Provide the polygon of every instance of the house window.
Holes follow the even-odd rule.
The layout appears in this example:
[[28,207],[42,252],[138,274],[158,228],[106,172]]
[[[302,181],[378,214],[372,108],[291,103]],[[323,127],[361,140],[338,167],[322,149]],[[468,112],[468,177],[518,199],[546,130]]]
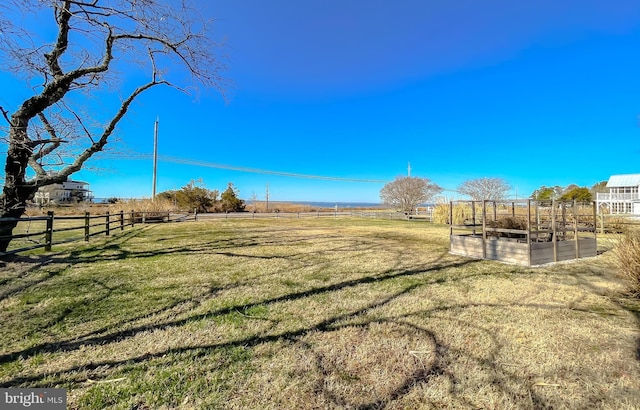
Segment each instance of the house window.
[[632,213],[632,204],[630,203],[615,202],[611,204],[611,212],[614,213]]
[[612,213],[625,213],[626,209],[626,205],[631,205],[629,204],[622,203],[618,202],[616,202],[612,204]]

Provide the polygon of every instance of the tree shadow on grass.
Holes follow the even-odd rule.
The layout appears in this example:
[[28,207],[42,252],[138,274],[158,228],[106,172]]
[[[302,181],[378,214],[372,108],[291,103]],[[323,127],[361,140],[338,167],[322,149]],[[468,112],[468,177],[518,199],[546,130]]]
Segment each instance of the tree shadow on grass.
[[[24,257],[23,262],[28,267],[15,277],[5,280],[5,290],[0,296],[0,300],[35,288],[54,278],[76,264],[86,264],[115,259],[140,258],[179,253],[199,255],[203,252],[231,257],[254,257],[254,256],[222,251],[221,249],[240,249],[267,244],[276,246],[282,243],[273,239],[259,241],[254,239],[226,239],[209,242],[192,247],[181,247],[165,248],[158,252],[131,252],[122,246],[141,234],[142,230],[136,230],[108,240],[101,247],[74,250],[69,253],[61,252],[43,257]],[[156,310],[141,313],[76,337],[72,340],[43,343],[21,352],[0,356],[0,363],[5,363],[24,354],[28,356],[42,350],[46,352],[75,349],[78,345],[103,342],[131,336],[139,332],[151,329],[152,325],[138,325],[129,330],[105,336],[104,333],[129,324],[170,311],[175,315],[175,309],[181,306],[195,308],[202,301],[210,299],[221,290],[228,290],[229,286],[219,287],[213,286],[206,294],[196,295],[188,295]],[[59,324],[72,313],[74,309],[82,306],[87,302],[80,300],[73,306],[70,305],[51,313],[56,317],[50,319],[43,325],[39,325],[40,330],[43,326]],[[213,317],[219,314],[226,314],[231,310],[246,309],[264,302],[258,302],[251,305],[231,307],[225,311],[217,312],[200,317]],[[34,272],[38,272],[44,266],[49,264],[53,267],[44,274],[30,277]],[[293,260],[299,255],[264,256],[268,259],[279,258]],[[175,324],[165,324],[162,328],[184,324],[177,321]],[[109,295],[103,295],[97,300],[92,300],[91,304],[104,299]],[[92,277],[92,286],[99,282],[98,278]],[[191,321],[200,319],[196,317],[186,320]],[[16,282],[14,286],[7,282]],[[284,296],[283,301],[290,296]],[[114,258],[113,252],[118,253]]]
[[[66,271],[71,265],[67,264],[59,265],[55,263],[55,256],[49,255],[40,257],[17,257],[15,263],[25,265],[15,269],[18,270],[17,274],[9,276],[1,281],[0,286],[3,290],[0,293],[0,301],[39,285],[60,275]],[[44,267],[52,263],[51,268],[42,273]]]
[[[626,297],[620,298],[615,301],[617,305],[629,312],[635,316],[638,327],[640,330],[640,300],[638,295],[627,295]],[[635,354],[638,361],[640,361],[640,337],[636,337],[636,350]]]
[[[8,363],[22,357],[43,353],[66,352],[78,349],[82,346],[89,346],[110,343],[133,337],[138,334],[144,332],[162,330],[186,325],[193,322],[211,319],[238,311],[245,311],[257,306],[303,299],[316,295],[333,292],[362,285],[378,283],[404,277],[437,272],[446,269],[453,269],[480,262],[476,260],[466,260],[464,261],[437,265],[429,267],[397,271],[390,271],[379,275],[367,276],[302,291],[289,293],[276,297],[256,301],[252,303],[235,305],[209,312],[190,316],[186,318],[168,321],[162,323],[136,326],[110,333],[97,335],[93,332],[84,337],[76,337],[72,340],[44,343],[22,350],[0,355],[0,364]],[[435,279],[432,283],[441,283],[442,279]],[[431,281],[424,281],[425,286]]]
[[[108,367],[111,374],[126,366],[143,364],[151,366],[152,361],[173,355],[188,354],[195,359],[228,348],[249,348],[264,344],[284,341],[305,346],[312,354],[316,354],[305,341],[306,336],[315,332],[327,334],[353,325],[352,321],[358,317],[358,325],[367,326],[377,323],[395,323],[415,330],[434,343],[435,359],[428,367],[416,369],[397,383],[395,389],[384,398],[362,402],[351,402],[320,385],[318,389],[334,406],[364,409],[385,408],[409,394],[419,386],[431,383],[436,378],[443,377],[449,379],[452,385],[450,393],[461,407],[472,407],[473,403],[465,399],[464,394],[454,388],[459,382],[449,368],[450,364],[459,357],[464,357],[494,371],[495,377],[490,383],[515,402],[528,395],[532,408],[545,406],[545,399],[529,386],[523,390],[512,390],[508,381],[522,381],[522,375],[505,369],[496,362],[496,352],[501,346],[494,333],[475,324],[465,324],[486,333],[492,341],[493,351],[486,357],[474,357],[462,350],[455,350],[430,329],[408,322],[405,317],[389,317],[361,320],[370,311],[381,308],[422,286],[468,279],[481,274],[463,273],[464,269],[484,261],[456,258],[446,262],[442,256],[428,264],[399,269],[402,253],[397,251],[395,268],[323,286],[283,294],[249,303],[239,303],[223,308],[178,319],[168,319],[152,324],[130,325],[149,316],[165,313],[173,307],[169,305],[133,318],[126,318],[115,324],[66,340],[42,344],[0,356],[0,364],[44,353],[57,353],[75,351],[82,347],[115,343],[148,331],[160,331],[185,326],[194,322],[209,320],[236,312],[246,312],[257,306],[294,301],[369,284],[379,284],[401,278],[420,277],[401,290],[354,310],[322,320],[315,324],[291,331],[268,334],[263,333],[225,342],[183,346],[119,360],[90,361],[81,365],[53,372],[46,372],[30,376],[17,376],[0,385],[4,387],[21,385],[32,386],[72,385],[86,381],[87,374],[94,379],[100,379]],[[200,254],[203,250],[235,257],[256,257],[256,255],[245,255],[237,251],[239,246],[256,246],[262,243],[257,240],[234,241],[226,239],[200,243],[195,246],[170,247],[168,253]],[[517,304],[462,304],[438,307],[430,310],[410,313],[430,316],[451,309],[463,309],[481,306],[495,308],[526,307],[539,308],[545,305],[528,305],[522,302]],[[65,262],[85,263],[111,259],[110,252],[128,251],[116,243],[110,243],[103,252],[90,255],[78,254]],[[449,269],[459,270],[462,274],[455,276],[426,276]],[[317,372],[327,374],[331,371],[318,356],[316,362]],[[153,257],[153,252],[132,252],[123,257]],[[212,288],[211,293],[199,295],[202,300],[214,297],[217,290]],[[172,305],[189,307],[187,299]],[[296,255],[277,256],[291,261]],[[366,250],[367,243],[363,242],[359,245]],[[272,240],[270,244],[277,245],[280,241]],[[456,320],[450,319],[453,327],[457,324]],[[550,310],[559,306],[549,306]],[[128,325],[128,329],[118,329]]]
[[[493,376],[489,381],[494,388],[499,391],[513,403],[519,403],[522,408],[546,408],[548,404],[546,398],[530,385],[523,383],[521,372],[508,370],[497,362],[498,353],[502,346],[496,335],[487,328],[458,318],[454,315],[446,318],[437,315],[443,312],[481,307],[498,309],[530,307],[536,309],[542,307],[553,310],[563,309],[554,305],[530,305],[517,303],[499,304],[463,304],[435,307],[431,309],[412,312],[398,317],[360,319],[373,310],[382,308],[397,299],[412,292],[422,285],[412,284],[380,300],[369,303],[361,308],[325,319],[313,325],[295,330],[265,335],[255,335],[226,342],[179,347],[120,360],[93,361],[59,371],[24,377],[17,377],[6,383],[1,383],[0,387],[24,385],[35,387],[84,382],[86,373],[94,373],[99,377],[91,376],[94,380],[100,378],[100,372],[106,368],[113,369],[146,363],[173,355],[178,360],[187,352],[190,360],[197,360],[215,352],[230,348],[252,348],[259,345],[285,341],[293,345],[301,346],[315,357],[316,371],[323,376],[317,383],[316,392],[323,395],[332,405],[342,408],[373,409],[384,408],[408,395],[420,386],[426,386],[435,378],[445,378],[451,383],[448,393],[459,406],[466,407],[477,407],[477,403],[471,402],[463,391],[456,387],[461,384],[456,374],[450,369],[454,361],[464,358],[480,367]],[[428,366],[417,366],[401,379],[395,381],[395,387],[382,398],[362,403],[361,399],[356,400],[341,396],[328,387],[333,384],[326,381],[334,370],[328,367],[322,357],[304,338],[317,333],[326,335],[354,326],[368,328],[375,324],[393,324],[420,334],[432,343],[434,356]],[[483,358],[449,345],[430,329],[413,323],[407,320],[416,315],[436,318],[450,322],[452,327],[464,327],[484,333],[491,341],[492,349]],[[586,397],[582,404],[588,407],[589,401]],[[511,387],[510,382],[521,388]],[[78,378],[77,373],[85,374]],[[432,403],[436,408],[439,403]]]
[[[570,273],[569,276],[579,284],[582,288],[586,289],[593,294],[605,297],[608,301],[613,303],[616,307],[633,315],[636,321],[636,326],[640,331],[640,295],[631,293],[627,291],[622,291],[614,292],[600,287],[594,284],[592,280],[581,272],[579,273]],[[617,281],[623,284],[623,281],[612,272],[613,267],[608,265],[600,266],[590,265],[586,270],[589,275],[599,277],[606,280]],[[635,355],[637,360],[640,361],[640,337],[636,337],[636,348]]]
[[[69,251],[60,251],[44,255],[29,255],[27,256],[15,255],[11,263],[16,274],[10,275],[6,278],[0,280],[0,286],[3,290],[0,293],[0,301],[46,282],[62,274],[68,269],[78,262],[84,262],[87,260],[83,256],[87,251],[86,247],[82,247]],[[95,247],[95,255],[91,257],[94,260],[113,249],[119,249],[121,244],[125,243],[142,234],[144,229],[134,229],[126,232],[120,235],[111,237],[101,243],[99,247]],[[36,275],[43,270],[43,268],[47,268],[46,274]]]
[[[181,346],[118,360],[91,361],[54,372],[45,372],[30,376],[17,376],[1,384],[0,387],[70,385],[85,382],[86,378],[99,379],[104,376],[104,369],[109,369],[110,374],[126,367],[144,364],[149,367],[152,362],[163,358],[176,356],[175,361],[187,353],[191,361],[228,348],[251,348],[263,344],[286,341],[306,347],[310,354],[317,355],[304,339],[312,333],[329,334],[353,325],[356,318],[357,325],[367,327],[377,323],[392,323],[412,329],[433,342],[435,358],[426,368],[415,368],[396,383],[394,389],[382,398],[360,401],[352,401],[327,388],[322,379],[316,389],[334,406],[363,409],[384,408],[410,394],[418,387],[428,385],[437,378],[446,378],[452,386],[448,392],[454,402],[463,407],[472,407],[477,404],[468,400],[463,392],[456,389],[459,384],[458,376],[450,370],[451,363],[463,357],[492,373],[491,386],[515,403],[526,399],[530,403],[522,408],[538,408],[547,406],[546,397],[522,380],[523,374],[506,369],[497,362],[497,353],[501,347],[499,340],[493,332],[474,323],[463,323],[468,327],[484,332],[491,341],[492,350],[484,357],[472,355],[464,350],[454,349],[430,329],[411,323],[407,319],[415,315],[430,317],[449,310],[482,307],[501,309],[529,307],[533,308],[564,309],[554,305],[528,304],[524,302],[499,304],[455,304],[411,313],[398,317],[366,318],[367,313],[383,307],[422,286],[468,279],[482,274],[468,273],[452,277],[424,276],[418,281],[403,285],[402,289],[357,309],[327,318],[309,326],[294,330],[267,334],[263,332],[234,340],[216,343]],[[194,322],[209,320],[236,312],[246,312],[257,306],[294,301],[364,285],[385,283],[395,279],[415,277],[432,274],[449,269],[455,269],[460,272],[484,261],[457,258],[447,262],[442,256],[429,264],[403,269],[395,268],[383,272],[268,298],[249,303],[242,303],[200,314],[194,314],[182,319],[167,320],[155,324],[134,326],[127,329],[119,329],[114,325],[70,340],[43,344],[0,356],[0,364],[44,353],[57,353],[74,351],[83,347],[115,343],[148,331],[158,331],[182,327]],[[326,376],[332,371],[319,356],[315,359],[317,372]],[[463,322],[454,315],[441,320],[449,320],[454,328]],[[123,325],[131,323],[136,319],[122,320]],[[166,308],[160,308],[157,312],[163,312]]]

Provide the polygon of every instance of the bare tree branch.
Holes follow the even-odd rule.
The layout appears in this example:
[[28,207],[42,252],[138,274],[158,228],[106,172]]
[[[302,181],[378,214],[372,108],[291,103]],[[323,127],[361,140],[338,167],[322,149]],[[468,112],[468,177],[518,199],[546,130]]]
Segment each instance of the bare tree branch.
[[61,55],[66,51],[68,43],[69,27],[69,21],[72,15],[70,11],[71,2],[65,1],[62,6],[54,5],[54,11],[57,23],[59,28],[57,41],[51,53],[45,53],[45,57],[52,74],[56,77],[61,77],[63,73],[58,60]]
[[386,184],[380,191],[380,197],[384,203],[395,207],[405,212],[411,212],[414,208],[420,204],[428,201],[443,190],[440,186],[431,182],[428,178],[407,177],[397,176],[395,180]]
[[153,81],[137,88],[122,104],[118,111],[106,127],[99,140],[93,143],[80,154],[76,158],[73,163],[58,173],[56,175],[32,182],[38,186],[41,186],[66,180],[69,175],[80,170],[87,160],[88,160],[96,153],[102,150],[107,143],[116,126],[128,111],[129,107],[136,97],[151,87],[167,83],[162,81],[158,82]]
[[465,181],[458,187],[457,191],[462,194],[467,195],[474,200],[501,200],[506,198],[508,192],[511,188],[507,182],[500,178],[479,178]]
[[0,110],[3,116],[9,125],[11,123],[8,114],[10,113],[4,109],[4,108],[0,106]]
[[32,159],[36,161],[44,157],[52,152],[60,146],[63,141],[59,138],[54,128],[47,119],[45,115],[41,111],[38,115],[41,121],[44,125],[45,129],[52,138],[49,140],[44,140],[40,139],[32,142],[32,145],[35,146],[39,144],[51,144],[43,148],[36,153],[32,155]]
[[[18,77],[24,78],[33,94],[14,105],[16,109],[10,112],[0,106],[0,111],[7,122],[7,154],[4,185],[0,197],[0,216],[20,216],[38,188],[48,184],[63,182],[72,174],[78,171],[98,152],[103,151],[131,105],[141,94],[158,85],[166,85],[183,92],[189,90],[175,72],[190,74],[190,81],[223,92],[226,82],[220,74],[225,67],[218,53],[219,47],[208,32],[209,22],[203,20],[196,9],[183,2],[171,0],[6,0],[0,6],[0,34],[3,40],[0,44],[0,63]],[[148,70],[150,80],[126,92],[127,98],[115,104],[114,115],[110,118],[104,114],[105,110],[84,113],[93,104],[81,102],[98,92],[102,92],[120,81],[125,85],[126,69],[132,64],[139,65],[138,69]],[[48,10],[53,18],[49,27],[57,29],[53,38],[41,41],[42,28],[20,23],[38,21],[38,25],[43,24],[41,17],[44,10]],[[0,237],[6,236],[13,228],[0,228]],[[7,241],[0,240],[0,252],[6,249]],[[170,71],[162,69],[170,62],[175,64]],[[36,178],[28,179],[28,169]]]
[[77,122],[81,127],[89,139],[92,143],[95,143],[90,131],[87,129],[83,121],[77,113],[73,110],[69,108],[68,109],[68,110],[74,117],[77,121]]

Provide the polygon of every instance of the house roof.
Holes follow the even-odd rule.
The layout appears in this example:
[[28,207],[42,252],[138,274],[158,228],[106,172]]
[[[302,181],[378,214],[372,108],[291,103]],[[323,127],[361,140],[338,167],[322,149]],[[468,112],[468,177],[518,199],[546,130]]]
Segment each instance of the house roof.
[[614,175],[610,176],[606,186],[607,188],[614,187],[636,187],[640,186],[640,174],[623,174],[621,175]]
[[73,180],[68,179],[67,181],[64,181],[64,183],[70,183],[79,184],[90,185],[88,184],[90,183],[81,181]]

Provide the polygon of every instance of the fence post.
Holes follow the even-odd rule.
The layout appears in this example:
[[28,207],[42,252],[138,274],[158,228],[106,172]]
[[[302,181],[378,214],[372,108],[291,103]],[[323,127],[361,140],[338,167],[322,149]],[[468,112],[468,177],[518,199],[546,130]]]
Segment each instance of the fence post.
[[198,215],[197,208],[194,208],[194,221],[197,221],[198,219]]
[[120,212],[120,228],[122,232],[124,229],[124,212],[122,209]]
[[134,227],[135,223],[135,214],[134,210],[131,210],[131,226]]
[[110,213],[108,210],[106,213],[106,225],[105,230],[106,236],[109,236],[110,234]]
[[54,212],[52,211],[48,211],[47,214],[46,228],[45,239],[46,243],[45,247],[45,251],[49,251],[48,252],[52,250],[52,242],[53,228]]
[[593,212],[592,216],[593,216],[594,229],[593,234],[594,232],[594,238],[597,238],[597,222],[598,224],[597,217],[597,206],[596,202],[593,202],[592,204],[593,208]]
[[579,236],[578,217],[579,217],[577,207],[577,202],[574,198],[572,206],[572,211],[574,219],[574,228],[575,250],[575,257],[576,259],[580,258]]
[[85,241],[89,241],[90,235],[90,212],[86,211],[85,214],[85,220],[84,231]]
[[142,211],[142,220],[141,218],[142,224],[144,224],[146,223],[146,211]]

